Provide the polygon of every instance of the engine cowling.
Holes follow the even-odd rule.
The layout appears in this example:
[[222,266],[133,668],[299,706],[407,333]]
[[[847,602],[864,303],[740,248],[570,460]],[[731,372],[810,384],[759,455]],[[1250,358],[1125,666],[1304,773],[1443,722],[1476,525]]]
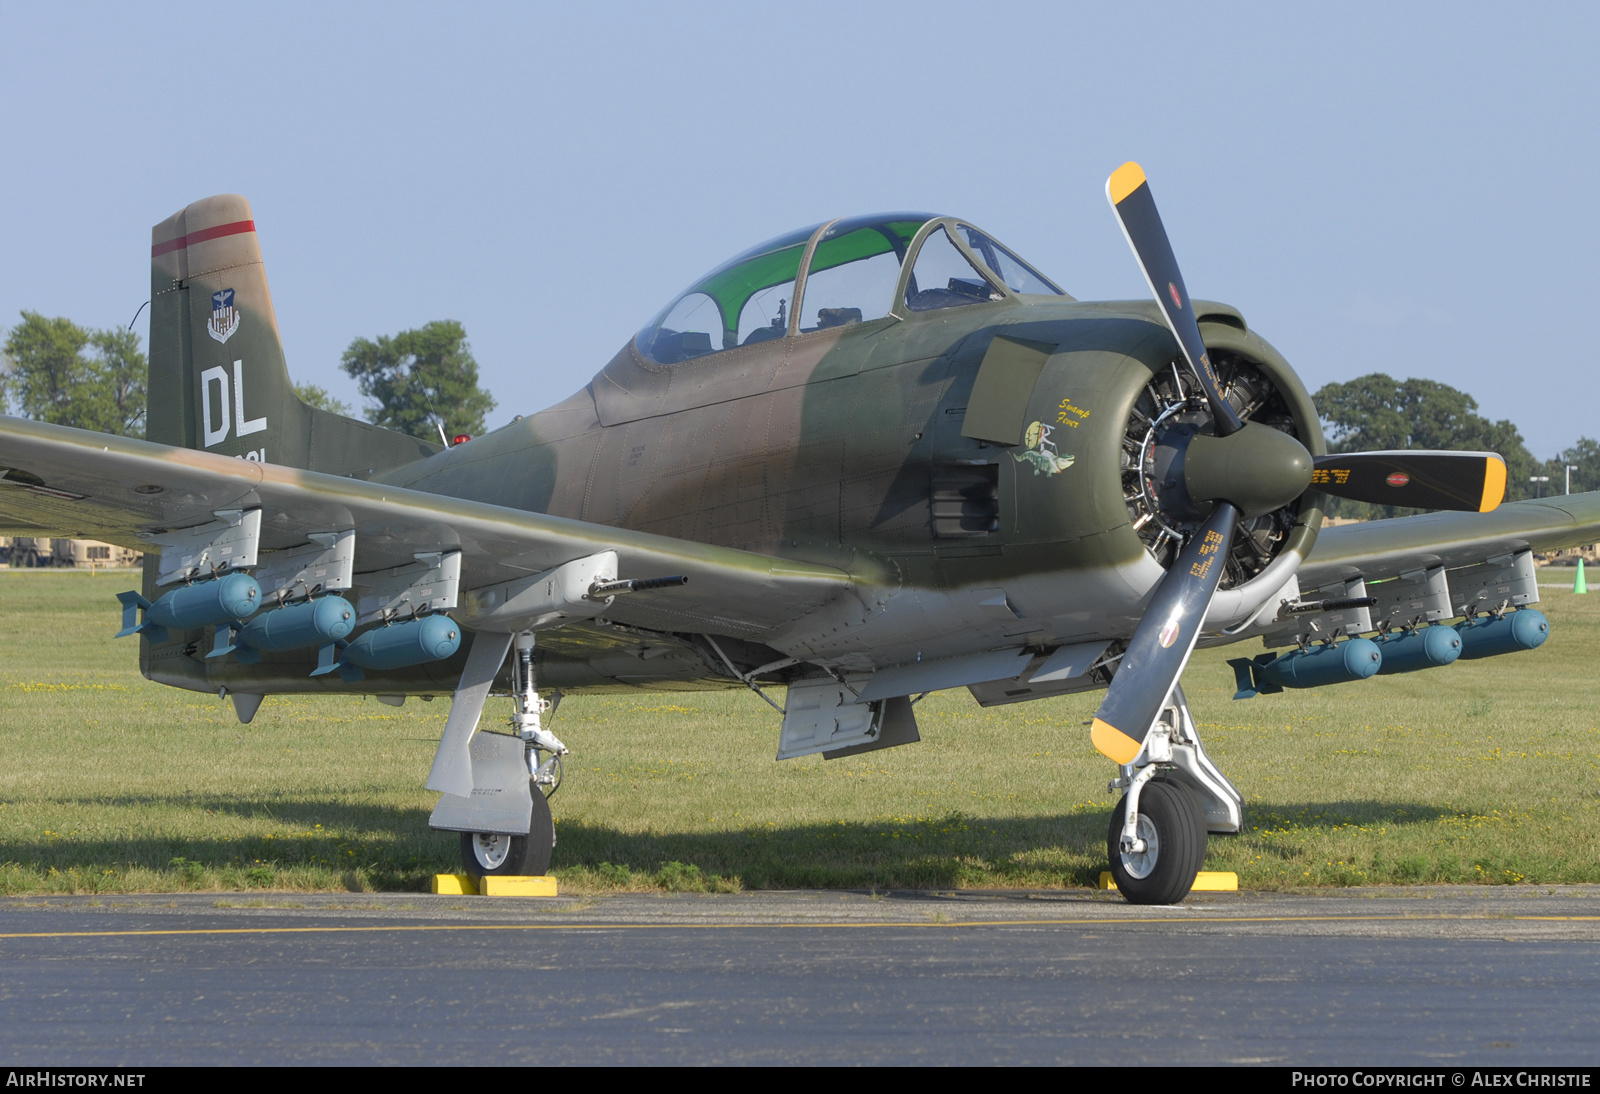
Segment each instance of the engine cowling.
[[1160,566],[1170,569],[1184,541],[1211,511],[1213,499],[1228,499],[1244,511],[1228,551],[1224,575],[1206,620],[1207,630],[1230,626],[1249,617],[1290,579],[1313,545],[1323,517],[1318,495],[1305,492],[1310,480],[1309,458],[1326,451],[1319,420],[1306,389],[1281,355],[1232,316],[1208,323],[1202,314],[1202,333],[1223,394],[1247,426],[1222,441],[1213,436],[1211,412],[1202,394],[1178,361],[1152,374],[1129,408],[1122,442],[1121,479],[1131,530]]

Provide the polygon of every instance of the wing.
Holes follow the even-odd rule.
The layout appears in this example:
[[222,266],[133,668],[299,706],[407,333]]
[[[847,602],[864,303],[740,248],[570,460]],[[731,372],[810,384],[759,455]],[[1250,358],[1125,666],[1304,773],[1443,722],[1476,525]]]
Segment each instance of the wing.
[[1489,513],[1445,512],[1327,527],[1320,532],[1312,553],[1298,572],[1301,588],[1312,588],[1338,579],[1362,576],[1372,582],[1438,566],[1450,569],[1479,564],[1491,558],[1527,550],[1543,552],[1600,541],[1600,491],[1504,504]]
[[461,588],[468,590],[526,577],[600,551],[615,550],[622,579],[686,574],[688,585],[620,596],[605,616],[625,625],[652,630],[727,635],[757,641],[850,594],[854,581],[843,570],[367,482],[14,418],[0,416],[0,533],[91,538],[148,550],[141,537],[211,521],[218,510],[261,508],[261,547],[272,551],[306,544],[311,533],[354,529],[357,574],[408,565],[418,553],[461,550]]

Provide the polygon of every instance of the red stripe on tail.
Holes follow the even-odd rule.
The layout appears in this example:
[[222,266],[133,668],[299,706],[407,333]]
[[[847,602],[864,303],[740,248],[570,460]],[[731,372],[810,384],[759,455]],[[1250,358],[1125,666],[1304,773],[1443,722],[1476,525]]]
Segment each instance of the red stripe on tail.
[[253,220],[244,220],[196,231],[153,246],[151,254],[155,257],[205,241],[256,230]]

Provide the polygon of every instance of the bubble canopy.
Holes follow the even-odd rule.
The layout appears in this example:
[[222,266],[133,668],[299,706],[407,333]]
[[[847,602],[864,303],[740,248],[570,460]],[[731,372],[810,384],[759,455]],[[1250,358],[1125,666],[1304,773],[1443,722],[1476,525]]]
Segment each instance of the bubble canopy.
[[743,252],[706,274],[664,308],[636,337],[637,350],[647,358],[663,364],[678,363],[741,346],[934,309],[997,301],[1016,294],[1066,295],[1056,285],[990,237],[959,220],[922,213],[890,213],[835,220],[790,232]]

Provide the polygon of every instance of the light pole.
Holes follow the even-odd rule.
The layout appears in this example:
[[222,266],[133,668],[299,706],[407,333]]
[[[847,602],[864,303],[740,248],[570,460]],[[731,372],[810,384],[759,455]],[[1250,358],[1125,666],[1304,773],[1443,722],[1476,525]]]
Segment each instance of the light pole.
[[1536,487],[1536,497],[1542,497],[1542,484],[1549,482],[1549,476],[1530,476],[1529,481],[1540,485]]
[[1573,465],[1565,465],[1565,472],[1566,486],[1565,493],[1570,496],[1570,472],[1577,468]]

